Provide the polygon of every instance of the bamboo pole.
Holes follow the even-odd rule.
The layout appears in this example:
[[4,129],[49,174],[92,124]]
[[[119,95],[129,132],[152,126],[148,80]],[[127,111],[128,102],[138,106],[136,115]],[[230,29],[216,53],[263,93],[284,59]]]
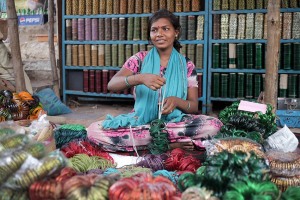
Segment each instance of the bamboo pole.
[[53,86],[53,90],[57,97],[60,98],[59,85],[58,72],[56,64],[55,52],[54,39],[54,0],[48,0],[48,17],[49,21],[48,22],[49,26],[48,33],[48,40],[49,48],[50,60],[52,72],[52,78]]
[[18,20],[16,12],[15,4],[15,0],[7,0],[7,11],[8,29],[8,33],[10,41],[11,52],[12,56],[13,69],[14,69],[15,84],[16,92],[26,91],[26,89],[24,73],[21,55],[20,44],[19,39]]
[[275,114],[277,106],[278,86],[278,68],[280,56],[279,57],[280,49],[280,38],[281,34],[280,23],[280,0],[268,0],[268,10],[267,15],[268,13],[267,26],[268,30],[267,31],[267,44],[266,61],[266,65],[265,88],[265,95],[264,99],[265,103],[271,104],[273,107],[273,111]]

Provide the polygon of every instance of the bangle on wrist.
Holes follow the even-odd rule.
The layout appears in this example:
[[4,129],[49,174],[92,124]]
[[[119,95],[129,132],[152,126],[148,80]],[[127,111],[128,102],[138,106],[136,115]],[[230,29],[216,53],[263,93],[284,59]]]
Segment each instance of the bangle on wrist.
[[190,108],[190,102],[188,101],[187,110],[186,108],[187,112]]
[[131,86],[128,81],[128,77],[130,76],[126,76],[125,79],[126,88],[127,86],[128,88],[131,87]]

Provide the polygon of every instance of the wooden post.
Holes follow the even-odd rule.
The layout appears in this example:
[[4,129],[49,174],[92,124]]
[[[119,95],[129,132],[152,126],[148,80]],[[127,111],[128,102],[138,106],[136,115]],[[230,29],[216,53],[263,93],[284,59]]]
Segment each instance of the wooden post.
[[7,0],[7,10],[8,30],[8,34],[10,42],[12,58],[13,67],[14,71],[15,83],[16,92],[26,91],[26,87],[25,83],[24,72],[21,55],[20,44],[19,39],[18,20],[16,12],[15,4],[15,0]]
[[62,19],[62,6],[63,0],[56,0],[56,21],[58,44],[58,52],[57,67],[59,71],[58,76],[59,76],[60,90],[61,92],[62,90]]
[[270,103],[273,107],[273,111],[275,114],[277,106],[278,86],[278,68],[280,56],[279,57],[280,47],[280,39],[281,35],[280,22],[280,0],[268,0],[268,10],[267,14],[268,19],[267,24],[267,44],[266,61],[266,65],[265,88],[265,103]]
[[54,0],[48,0],[48,23],[49,27],[48,31],[48,35],[49,41],[48,39],[49,47],[50,60],[52,72],[53,90],[57,97],[60,98],[59,86],[59,82],[58,77],[55,54],[54,39]]

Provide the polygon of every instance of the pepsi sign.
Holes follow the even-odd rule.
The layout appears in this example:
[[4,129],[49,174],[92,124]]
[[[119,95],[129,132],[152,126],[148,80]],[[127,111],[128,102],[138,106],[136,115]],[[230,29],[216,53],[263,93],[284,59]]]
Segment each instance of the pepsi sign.
[[44,24],[47,20],[47,15],[20,15],[22,16],[18,16],[18,24],[21,26],[35,25],[39,25]]

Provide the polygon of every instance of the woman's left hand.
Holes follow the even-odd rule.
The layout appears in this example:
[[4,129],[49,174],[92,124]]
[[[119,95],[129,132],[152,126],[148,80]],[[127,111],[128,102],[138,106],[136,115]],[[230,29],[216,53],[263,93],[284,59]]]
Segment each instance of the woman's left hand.
[[172,97],[167,97],[164,101],[162,114],[168,114],[172,113],[177,106],[177,97],[171,96]]

